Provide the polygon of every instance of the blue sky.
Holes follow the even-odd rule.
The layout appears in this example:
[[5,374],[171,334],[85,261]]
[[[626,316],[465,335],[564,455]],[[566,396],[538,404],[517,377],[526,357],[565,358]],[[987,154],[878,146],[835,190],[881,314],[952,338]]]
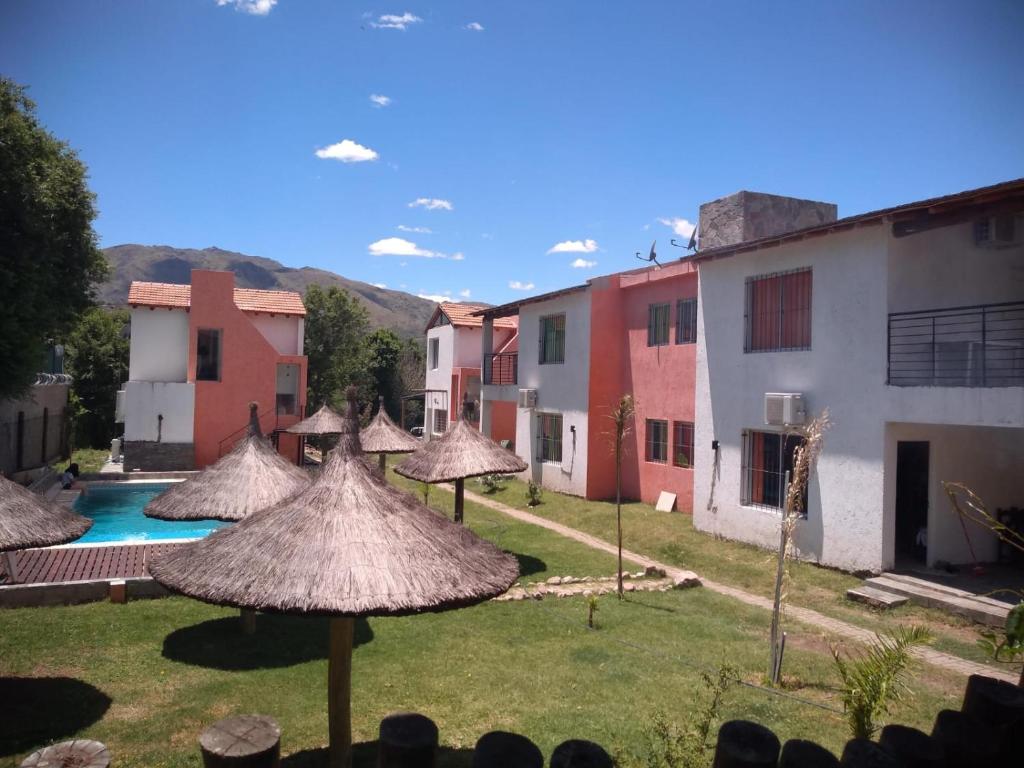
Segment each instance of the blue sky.
[[0,72],[28,86],[46,126],[77,149],[88,165],[101,214],[96,224],[103,246],[129,242],[229,249],[273,258],[291,266],[312,265],[408,292],[496,302],[577,283],[587,276],[634,267],[656,237],[663,259],[680,253],[668,241],[684,236],[701,203],[743,188],[837,202],[841,216],[1024,176],[1024,3],[1020,2],[531,2],[319,2],[315,0],[142,0],[131,2],[6,0],[0,8]]

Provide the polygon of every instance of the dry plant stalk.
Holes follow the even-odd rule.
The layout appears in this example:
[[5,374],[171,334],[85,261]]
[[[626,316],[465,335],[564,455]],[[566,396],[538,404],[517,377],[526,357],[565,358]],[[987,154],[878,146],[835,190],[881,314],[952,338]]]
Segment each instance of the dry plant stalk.
[[635,404],[632,395],[627,393],[621,396],[619,401],[612,411],[610,417],[614,424],[614,451],[616,471],[616,508],[617,530],[617,591],[619,599],[623,599],[624,593],[622,574],[622,536],[621,513],[621,484],[622,450],[625,436],[629,434],[635,409]]
[[[983,500],[974,493],[968,486],[959,482],[941,481],[941,485],[949,498],[954,511],[959,515],[962,520],[967,520],[988,530],[994,534],[1003,542],[1024,553],[1024,537],[1001,522],[989,512]],[[964,497],[962,507],[959,497],[960,493]]]
[[770,652],[768,678],[772,684],[778,684],[781,674],[781,616],[788,593],[789,575],[786,564],[792,557],[794,533],[800,518],[804,513],[804,493],[821,451],[824,435],[831,424],[827,407],[807,425],[793,431],[803,439],[794,451],[793,470],[786,489],[782,518],[780,526],[780,543],[778,551],[773,609],[770,631]]

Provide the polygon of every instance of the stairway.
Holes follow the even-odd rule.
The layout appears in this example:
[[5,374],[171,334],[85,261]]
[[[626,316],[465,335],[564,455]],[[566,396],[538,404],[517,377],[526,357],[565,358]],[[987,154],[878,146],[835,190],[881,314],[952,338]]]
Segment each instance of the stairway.
[[862,585],[847,591],[846,598],[881,608],[891,608],[909,602],[959,615],[981,624],[1000,627],[1004,626],[1010,606],[998,600],[910,575],[885,572],[880,575],[866,579]]

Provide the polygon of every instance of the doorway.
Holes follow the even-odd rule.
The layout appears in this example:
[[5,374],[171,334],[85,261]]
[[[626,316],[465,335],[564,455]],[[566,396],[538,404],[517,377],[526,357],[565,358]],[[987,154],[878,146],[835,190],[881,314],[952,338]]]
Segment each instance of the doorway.
[[897,448],[895,522],[895,552],[897,560],[911,561],[924,564],[927,560],[927,538],[929,487],[929,443],[925,441],[898,441]]

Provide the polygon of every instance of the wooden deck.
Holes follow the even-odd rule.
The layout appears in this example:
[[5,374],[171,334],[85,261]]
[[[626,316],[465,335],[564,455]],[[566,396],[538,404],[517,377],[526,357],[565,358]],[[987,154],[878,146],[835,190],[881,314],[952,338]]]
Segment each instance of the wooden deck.
[[[152,556],[172,550],[180,544],[174,543],[158,544],[133,544],[102,546],[85,546],[23,550],[17,554],[17,567],[20,584],[32,584],[117,579],[149,576],[146,564]],[[0,584],[8,584],[7,575],[0,557]]]

